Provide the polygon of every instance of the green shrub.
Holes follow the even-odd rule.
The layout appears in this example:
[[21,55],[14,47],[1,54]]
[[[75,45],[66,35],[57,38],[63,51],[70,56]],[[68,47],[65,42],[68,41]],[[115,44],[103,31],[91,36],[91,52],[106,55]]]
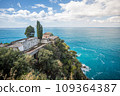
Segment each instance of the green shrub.
[[23,54],[18,51],[14,51],[11,47],[10,49],[4,48],[0,48],[0,70],[1,74],[0,79],[7,79],[11,77],[12,76],[14,76],[14,80],[15,79],[20,76],[20,75],[25,74],[30,71],[30,69],[32,65],[32,63],[33,65],[35,61],[31,56],[25,55]]

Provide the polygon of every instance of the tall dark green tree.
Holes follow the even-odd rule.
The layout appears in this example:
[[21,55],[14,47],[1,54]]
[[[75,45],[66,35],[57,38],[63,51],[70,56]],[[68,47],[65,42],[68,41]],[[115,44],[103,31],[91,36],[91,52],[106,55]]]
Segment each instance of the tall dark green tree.
[[35,31],[34,32],[34,27],[32,27],[31,25],[27,27],[24,34],[25,34],[27,38],[34,37]]
[[37,21],[37,36],[39,40],[40,38],[40,43],[43,35],[43,28],[39,21]]

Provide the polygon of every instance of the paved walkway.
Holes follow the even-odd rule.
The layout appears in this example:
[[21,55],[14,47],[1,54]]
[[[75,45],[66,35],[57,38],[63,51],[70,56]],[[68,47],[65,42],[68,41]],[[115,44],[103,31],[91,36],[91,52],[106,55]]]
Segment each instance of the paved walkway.
[[32,56],[38,52],[39,50],[40,49],[47,45],[48,44],[44,44],[30,51],[26,52],[26,54],[32,55]]

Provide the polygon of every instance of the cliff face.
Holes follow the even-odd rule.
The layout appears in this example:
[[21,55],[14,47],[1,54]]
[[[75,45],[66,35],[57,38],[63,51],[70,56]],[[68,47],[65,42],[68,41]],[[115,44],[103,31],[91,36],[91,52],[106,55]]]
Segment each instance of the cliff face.
[[0,79],[5,79],[3,80],[9,79],[9,80],[13,79],[28,80],[84,80],[88,79],[83,73],[81,69],[81,63],[77,60],[77,56],[75,51],[70,50],[69,46],[65,43],[63,42],[65,41],[58,38],[56,41],[50,44],[48,44],[42,49],[40,49],[38,53],[33,57],[29,55],[24,54],[18,51],[15,51],[10,48],[8,49],[4,48],[0,48]]

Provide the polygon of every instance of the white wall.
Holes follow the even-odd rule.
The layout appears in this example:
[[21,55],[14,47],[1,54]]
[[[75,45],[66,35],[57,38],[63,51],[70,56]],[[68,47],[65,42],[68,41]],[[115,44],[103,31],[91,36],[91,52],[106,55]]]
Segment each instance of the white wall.
[[22,51],[27,50],[33,47],[39,43],[39,40],[36,38],[34,38],[30,39],[32,38],[25,40],[24,42],[20,42],[23,46],[19,48],[20,52],[22,50],[24,50]]
[[48,43],[48,40],[47,39],[43,39],[42,38],[41,43]]
[[21,51],[25,51],[24,50],[23,46],[21,46],[17,48]]

